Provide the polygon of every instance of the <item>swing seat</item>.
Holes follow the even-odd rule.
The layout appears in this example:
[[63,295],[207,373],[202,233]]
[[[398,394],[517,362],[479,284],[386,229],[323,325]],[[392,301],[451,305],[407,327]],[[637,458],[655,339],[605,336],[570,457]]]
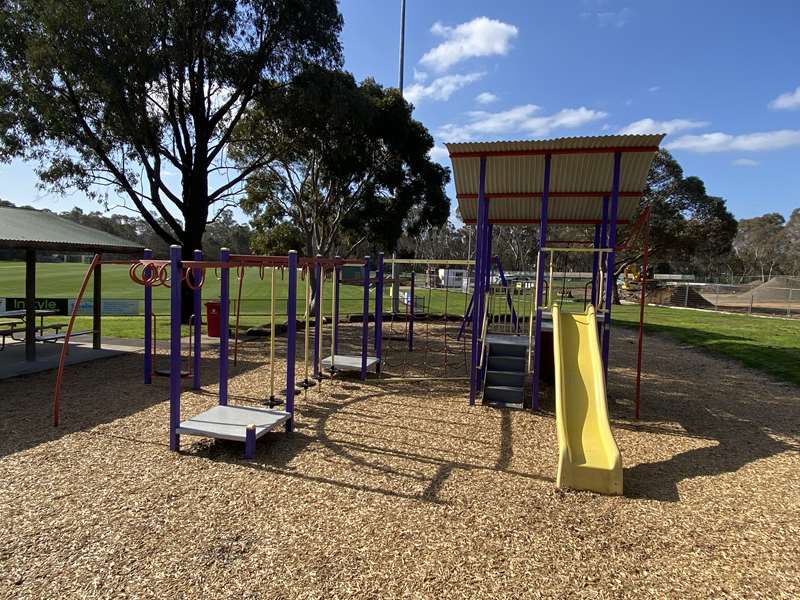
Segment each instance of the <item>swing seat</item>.
[[176,431],[180,434],[242,442],[246,442],[246,431],[249,424],[255,425],[255,434],[256,440],[278,426],[287,422],[291,417],[290,413],[283,411],[241,406],[227,406],[218,405],[189,419],[182,421]]
[[[340,371],[360,371],[362,366],[362,359],[360,355],[345,355],[338,354],[322,359],[322,367],[329,369],[334,368]],[[366,366],[368,370],[380,363],[379,359],[374,356],[367,356],[366,362]]]
[[[165,377],[170,377],[170,371],[169,367],[164,369],[154,369],[153,374],[158,376]],[[180,377],[183,379],[190,378],[193,374],[191,371],[182,369],[180,372]]]

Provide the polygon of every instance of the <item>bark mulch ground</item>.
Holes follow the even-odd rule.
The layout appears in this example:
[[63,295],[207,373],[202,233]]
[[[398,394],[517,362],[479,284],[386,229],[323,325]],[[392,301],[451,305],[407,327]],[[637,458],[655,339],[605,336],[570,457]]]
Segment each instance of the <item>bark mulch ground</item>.
[[[167,381],[141,385],[141,357],[130,356],[67,369],[62,429],[49,426],[53,373],[0,382],[0,598],[491,598],[586,597],[709,598],[730,597],[797,598],[800,594],[799,389],[664,339],[647,339],[642,420],[632,420],[634,336],[622,329],[615,334],[609,385],[614,433],[623,455],[626,496],[614,497],[558,491],[554,485],[557,446],[551,400],[542,414],[467,406],[465,382],[443,378],[458,375],[461,347],[450,344],[447,373],[438,346],[421,347],[402,367],[407,377],[432,372],[439,380],[411,381],[335,379],[299,397],[296,434],[273,433],[259,441],[255,460],[242,460],[243,445],[184,437],[180,455],[167,451]],[[262,341],[243,343],[239,365],[231,382],[231,403],[255,402],[269,394]],[[204,393],[184,392],[184,417],[216,402],[216,360],[204,359]],[[395,347],[387,371],[401,372],[401,354]]]

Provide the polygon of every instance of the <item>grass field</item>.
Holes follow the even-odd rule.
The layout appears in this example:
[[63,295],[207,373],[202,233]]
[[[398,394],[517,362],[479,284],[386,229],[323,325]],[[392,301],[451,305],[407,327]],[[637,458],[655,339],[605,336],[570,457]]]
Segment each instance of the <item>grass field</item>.
[[[670,335],[683,343],[740,361],[743,365],[763,371],[788,382],[800,384],[800,371],[797,367],[800,354],[800,321],[764,318],[671,308],[647,307],[646,326],[648,331]],[[37,266],[37,291],[39,296],[56,297],[74,297],[87,265],[43,263]],[[248,326],[265,323],[269,294],[269,271],[262,282],[255,270],[250,270],[244,280],[241,325]],[[103,293],[105,298],[137,299],[142,297],[142,288],[130,281],[127,266],[106,266],[103,272]],[[418,289],[416,297],[423,297],[433,314],[442,314],[445,309],[454,319],[462,315],[468,298],[461,292]],[[0,296],[22,296],[24,292],[24,263],[3,261],[0,265]],[[143,317],[109,317],[103,319],[103,335],[134,338],[143,336]],[[341,310],[343,314],[361,312],[362,287],[345,285],[341,287]],[[154,288],[155,310],[162,315],[158,322],[158,335],[162,340],[168,337],[167,309],[168,289]],[[626,305],[613,308],[614,323],[625,326],[638,325],[638,306]],[[287,282],[276,275],[276,297],[280,313],[284,311],[280,299],[286,298]],[[210,272],[204,295],[206,299],[218,297],[215,278]],[[75,324],[78,329],[91,329],[91,318],[81,316]],[[304,283],[300,281],[298,313],[303,313]],[[331,290],[329,281],[324,291],[326,313],[330,311],[329,301]],[[234,276],[231,283],[232,297],[236,297],[238,282]],[[583,306],[577,302],[570,305],[570,310],[580,310]],[[64,322],[64,317],[51,317],[50,321]],[[388,295],[383,304],[389,306]]]

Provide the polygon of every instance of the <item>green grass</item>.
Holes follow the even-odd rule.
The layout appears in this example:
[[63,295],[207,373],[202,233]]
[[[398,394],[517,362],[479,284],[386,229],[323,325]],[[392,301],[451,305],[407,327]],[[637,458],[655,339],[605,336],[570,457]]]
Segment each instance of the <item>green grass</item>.
[[[709,311],[684,310],[664,307],[646,307],[646,331],[663,333],[683,343],[741,362],[745,366],[759,370],[791,383],[800,385],[800,320],[754,317],[743,315],[722,314]],[[612,315],[615,323],[627,326],[638,326],[639,314],[638,306],[627,305],[614,308]]]
[[[743,365],[763,371],[785,381],[800,385],[800,320],[793,321],[668,308],[646,307],[646,330],[667,334],[680,342],[740,361]],[[87,265],[41,263],[37,269],[37,290],[39,296],[58,297],[75,297]],[[261,281],[256,270],[249,270],[244,280],[241,325],[249,326],[267,322],[270,272]],[[415,295],[422,298],[433,314],[443,314],[446,305],[448,314],[455,318],[463,314],[468,298],[462,292],[418,288]],[[131,282],[126,266],[105,266],[103,273],[103,293],[105,298],[142,298],[142,287]],[[0,261],[0,297],[24,295],[24,263]],[[103,318],[103,335],[140,339],[143,335],[143,317],[107,317]],[[157,326],[159,339],[168,339],[168,289],[154,288],[155,310],[160,316]],[[361,286],[341,286],[341,310],[343,314],[361,312],[362,292]],[[638,325],[638,306],[626,305],[613,308],[614,323],[625,326]],[[288,290],[285,279],[276,274],[276,296],[279,315],[285,308],[280,299],[285,299]],[[218,298],[218,282],[210,271],[203,294],[206,300]],[[304,282],[298,282],[298,315],[304,311]],[[91,328],[91,318],[79,317],[76,323],[76,330]],[[324,292],[325,314],[329,313],[331,288],[328,282]],[[529,304],[521,305],[521,297],[515,297],[515,305],[519,313],[528,312]],[[565,310],[582,310],[582,302],[565,303]],[[232,276],[231,295],[236,298],[238,281]],[[45,319],[50,322],[65,322],[64,316]],[[384,301],[384,307],[390,306],[387,289]],[[374,304],[374,294],[371,301],[371,311]]]

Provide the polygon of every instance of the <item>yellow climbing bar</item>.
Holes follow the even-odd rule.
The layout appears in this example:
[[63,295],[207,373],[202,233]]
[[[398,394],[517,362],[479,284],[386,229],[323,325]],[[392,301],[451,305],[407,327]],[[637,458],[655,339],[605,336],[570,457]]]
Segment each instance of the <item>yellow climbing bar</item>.
[[621,456],[612,434],[607,412],[606,393],[595,310],[591,305],[584,314],[561,314],[558,306],[552,307],[556,392],[556,416],[559,451],[557,487],[609,494],[623,494],[623,483]]

